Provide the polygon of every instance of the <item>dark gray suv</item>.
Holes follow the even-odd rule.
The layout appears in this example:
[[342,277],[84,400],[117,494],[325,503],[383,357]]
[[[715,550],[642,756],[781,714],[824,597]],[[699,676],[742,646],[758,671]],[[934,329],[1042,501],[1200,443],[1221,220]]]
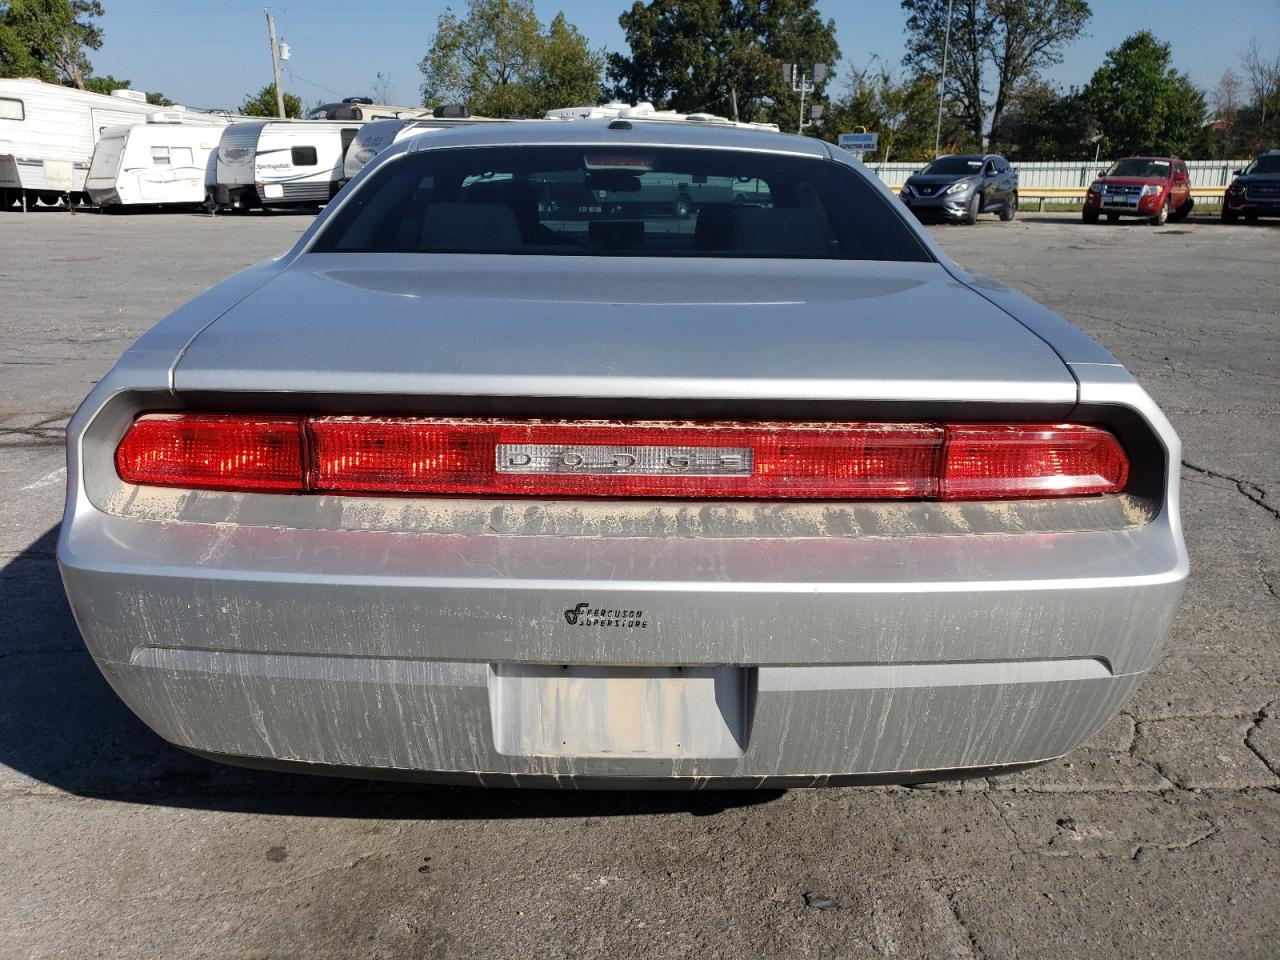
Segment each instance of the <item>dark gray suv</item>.
[[936,218],[972,224],[982,212],[998,213],[1001,220],[1010,221],[1017,215],[1018,185],[1017,173],[1003,157],[996,155],[952,155],[938,158],[908,179],[900,192],[900,197],[921,219]]
[[1280,151],[1268,151],[1259,155],[1246,168],[1235,171],[1235,178],[1225,192],[1221,215],[1223,222],[1234,223],[1242,216],[1250,222],[1262,217],[1280,216]]

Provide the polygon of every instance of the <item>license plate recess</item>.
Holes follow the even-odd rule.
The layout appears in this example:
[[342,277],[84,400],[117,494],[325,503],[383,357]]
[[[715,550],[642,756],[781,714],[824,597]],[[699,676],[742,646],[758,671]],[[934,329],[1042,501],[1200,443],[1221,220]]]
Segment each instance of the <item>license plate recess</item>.
[[746,746],[750,708],[752,669],[736,667],[620,667],[496,664],[490,668],[489,695],[496,750],[505,755],[528,756],[687,758],[725,758],[742,756]]

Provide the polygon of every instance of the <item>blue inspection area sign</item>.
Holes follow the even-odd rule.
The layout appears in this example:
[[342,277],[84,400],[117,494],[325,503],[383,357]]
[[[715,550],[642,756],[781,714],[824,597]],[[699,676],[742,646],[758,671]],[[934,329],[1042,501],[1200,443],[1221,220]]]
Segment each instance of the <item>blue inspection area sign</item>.
[[838,135],[838,146],[853,153],[864,153],[877,151],[878,145],[878,133],[843,133]]

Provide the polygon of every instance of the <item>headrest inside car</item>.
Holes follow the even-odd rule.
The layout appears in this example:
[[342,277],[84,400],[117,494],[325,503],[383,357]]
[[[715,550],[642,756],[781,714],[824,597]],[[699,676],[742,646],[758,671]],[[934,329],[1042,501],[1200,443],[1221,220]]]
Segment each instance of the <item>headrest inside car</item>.
[[521,246],[522,241],[515,214],[508,207],[498,204],[474,203],[433,203],[428,206],[424,219],[420,247],[421,251],[441,250],[487,252],[498,252],[516,250]]

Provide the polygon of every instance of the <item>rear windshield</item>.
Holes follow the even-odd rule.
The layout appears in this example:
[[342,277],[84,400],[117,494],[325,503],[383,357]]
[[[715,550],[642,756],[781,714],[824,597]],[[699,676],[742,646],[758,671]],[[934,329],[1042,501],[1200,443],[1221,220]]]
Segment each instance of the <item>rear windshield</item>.
[[312,249],[318,252],[479,253],[585,256],[781,258],[928,261],[931,257],[889,201],[854,171],[834,161],[738,151],[637,147],[576,147],[457,148],[422,151],[393,161],[371,176],[323,229]]
[[1119,177],[1156,178],[1168,178],[1171,164],[1167,161],[1130,158],[1117,161],[1107,172],[1106,176]]

